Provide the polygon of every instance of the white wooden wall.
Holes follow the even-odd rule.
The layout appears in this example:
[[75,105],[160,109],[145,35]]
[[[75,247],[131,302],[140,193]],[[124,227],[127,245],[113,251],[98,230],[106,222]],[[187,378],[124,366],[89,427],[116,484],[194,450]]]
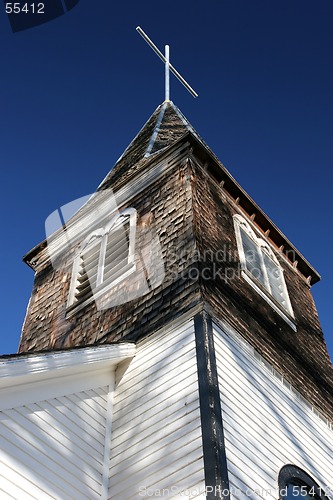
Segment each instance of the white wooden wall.
[[[109,498],[114,499],[137,499],[147,497],[169,497],[185,499],[198,497],[197,492],[204,490],[204,471],[198,391],[198,384],[193,320],[177,328],[151,336],[137,345],[137,353],[126,372],[124,366],[116,371],[116,388],[114,397]],[[179,493],[185,489],[184,494]]]
[[214,334],[224,426],[230,483],[233,498],[243,498],[276,500],[278,496],[277,477],[282,466],[290,463],[300,467],[312,476],[322,488],[329,487],[333,488],[333,430],[321,419],[289,388],[282,381],[247,344],[230,331],[228,335],[216,327]]
[[0,499],[14,498],[19,500],[30,499],[92,499],[101,497],[101,490],[108,391],[108,387],[101,387],[18,407],[0,412]]

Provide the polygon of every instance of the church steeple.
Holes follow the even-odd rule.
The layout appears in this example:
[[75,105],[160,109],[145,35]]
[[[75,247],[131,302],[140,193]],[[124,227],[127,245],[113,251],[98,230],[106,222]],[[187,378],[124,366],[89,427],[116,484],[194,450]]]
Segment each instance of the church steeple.
[[117,367],[111,442],[112,452],[108,498],[138,498],[142,486],[158,488],[159,492],[176,484],[180,491],[198,491],[205,486],[207,499],[253,496],[254,491],[270,492],[269,498],[285,498],[276,490],[286,491],[293,480],[310,487],[315,479],[325,487],[331,479],[331,465],[333,406],[333,371],[310,288],[321,277],[233,178],[172,102],[163,102],[130,144],[89,202],[55,234],[57,265],[53,265],[46,242],[36,246],[24,259],[35,271],[35,280],[20,343],[20,353],[66,349],[134,341],[137,347],[136,358]]
[[[119,159],[97,190],[105,195],[103,216],[91,232],[81,236],[82,221],[91,219],[89,203],[72,223],[77,238],[71,249],[59,249],[62,264],[56,269],[52,267],[45,242],[35,247],[24,259],[36,272],[34,288],[21,338],[20,351],[54,349],[108,342],[123,339],[137,340],[189,312],[205,311],[218,321],[226,321],[242,335],[279,372],[326,415],[331,414],[326,404],[327,390],[333,386],[333,372],[310,289],[320,278],[314,269],[239,185],[206,145],[188,121],[172,102],[164,102],[155,111]],[[88,288],[96,287],[98,297],[108,297],[103,307],[96,306],[93,290]],[[108,190],[112,190],[113,204],[107,205]],[[255,256],[254,264],[248,257],[250,249]]]

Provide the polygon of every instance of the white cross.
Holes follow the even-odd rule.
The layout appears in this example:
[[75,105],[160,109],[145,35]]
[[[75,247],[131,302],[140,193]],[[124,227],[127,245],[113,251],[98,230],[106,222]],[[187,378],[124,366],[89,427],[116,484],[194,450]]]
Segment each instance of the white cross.
[[150,46],[165,64],[165,101],[170,101],[170,70],[184,86],[192,95],[194,97],[198,97],[198,95],[193,89],[179,73],[172,65],[170,62],[169,49],[169,45],[165,45],[165,57],[151,40],[142,29],[138,26],[136,29],[138,32]]

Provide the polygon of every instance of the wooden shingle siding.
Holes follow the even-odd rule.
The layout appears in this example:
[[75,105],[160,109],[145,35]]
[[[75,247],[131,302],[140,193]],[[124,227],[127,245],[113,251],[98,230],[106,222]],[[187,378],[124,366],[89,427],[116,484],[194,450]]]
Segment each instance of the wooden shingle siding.
[[214,336],[227,454],[230,486],[244,495],[251,490],[260,490],[259,497],[271,500],[278,498],[277,483],[279,470],[285,465],[291,463],[301,467],[317,480],[322,488],[333,487],[332,480],[333,433],[329,426],[312,411],[311,407],[299,400],[296,394],[283,384],[282,379],[272,373],[245,343],[229,332],[228,336],[215,326]]
[[[195,280],[187,280],[187,269],[191,265],[186,257],[193,254],[193,244],[191,190],[188,167],[186,163],[187,147],[183,145],[165,159],[155,165],[151,173],[157,172],[160,177],[152,179],[142,192],[138,191],[141,181],[147,178],[148,174],[135,181],[122,196],[116,193],[118,206],[122,209],[133,208],[137,211],[137,231],[135,261],[138,270],[142,264],[140,250],[144,250],[144,235],[146,230],[157,236],[160,244],[165,273],[165,278],[159,286],[129,302],[104,309],[98,310],[94,301],[67,317],[67,303],[75,254],[74,250],[64,252],[62,263],[56,271],[47,263],[36,271],[34,289],[23,330],[19,352],[67,348],[73,346],[112,342],[122,339],[135,340],[147,334],[152,333],[197,303],[199,299],[198,287]],[[128,291],[134,287],[133,275],[129,274],[128,279],[111,288],[116,295]],[[47,249],[44,249],[43,258],[47,259]],[[51,313],[44,314],[45,309]]]
[[[204,258],[199,263],[203,269],[200,286],[203,299],[213,311],[212,315],[227,322],[260,354],[280,373],[284,373],[286,380],[326,416],[333,421],[333,370],[310,289],[304,278],[281,254],[279,250],[273,246],[265,234],[253,220],[233,200],[198,164],[193,164],[193,216],[197,249]],[[256,232],[271,248],[283,269],[284,277],[294,316],[295,332],[288,323],[243,276],[241,272],[240,258],[233,219],[234,215],[243,216]]]
[[105,429],[106,425],[108,386],[26,405],[1,411],[0,417],[0,498],[27,499],[31,498],[84,499],[100,498],[101,492]]
[[195,344],[193,320],[171,330],[157,333],[138,344],[136,356],[126,371],[120,368],[116,374],[116,386],[113,411],[113,427],[111,445],[111,461],[109,498],[131,499],[143,496],[143,492],[174,488],[180,490],[185,488],[193,491],[193,495],[185,498],[195,498],[195,491],[204,490],[203,462]]

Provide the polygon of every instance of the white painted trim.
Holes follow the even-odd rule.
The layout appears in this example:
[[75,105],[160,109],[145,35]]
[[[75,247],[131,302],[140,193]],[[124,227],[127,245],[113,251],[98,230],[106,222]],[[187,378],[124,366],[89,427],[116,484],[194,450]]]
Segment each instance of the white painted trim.
[[[67,306],[68,308],[70,304],[74,303],[75,293],[78,283],[77,277],[81,266],[80,265],[80,254],[78,254],[74,259],[72,269],[72,273],[69,292],[67,302]],[[76,279],[73,279],[75,275]]]
[[109,384],[111,375],[114,371],[114,366],[107,369],[92,371],[86,371],[83,366],[82,371],[74,374],[64,374],[64,376],[59,376],[55,378],[49,377],[43,379],[39,376],[35,375],[33,379],[30,377],[24,377],[17,380],[15,385],[9,385],[0,389],[0,411],[61,397],[105,386]]
[[26,356],[0,362],[0,410],[11,408],[79,392],[97,387],[110,385],[110,378],[114,372],[116,366],[122,361],[135,356],[136,346],[128,343],[108,346],[99,348],[89,348],[73,351],[40,355]]
[[[127,264],[134,263],[135,251],[135,242],[137,222],[137,210],[131,207],[122,211],[108,223],[105,227],[105,241],[109,233],[113,231],[118,225],[122,224],[121,218],[129,216],[130,218],[129,225],[130,223],[129,239],[128,262]],[[104,267],[105,254],[104,254],[103,267]]]
[[[237,214],[233,216],[236,239],[240,260],[242,271],[241,275],[261,297],[265,299],[270,305],[288,324],[294,331],[297,331],[296,323],[293,321],[294,315],[289,295],[284,276],[284,271],[273,250],[267,242],[258,236],[245,218]],[[287,304],[287,309],[274,300],[268,289],[263,289],[257,285],[255,280],[247,269],[246,261],[241,234],[241,226],[243,226],[243,230],[245,230],[253,240],[254,244],[261,248],[264,248],[266,252],[272,259],[281,272],[283,289],[284,293],[284,298]],[[263,261],[262,263],[263,271],[265,274],[266,281],[268,281],[266,267]]]
[[262,289],[258,287],[254,281],[249,275],[246,271],[242,270],[241,275],[246,282],[251,285],[252,288],[274,309],[295,332],[297,331],[297,327],[295,323],[288,318],[286,314],[284,314],[283,310],[274,303],[270,298]]
[[276,264],[280,267],[281,267],[279,262],[273,250],[269,244],[269,243],[259,236],[256,233],[249,223],[245,218],[238,214],[232,216],[239,226],[243,226],[248,234],[249,234],[257,245],[258,246],[264,248],[268,254]]
[[44,377],[48,375],[53,377],[64,376],[64,373],[73,374],[78,371],[81,371],[83,366],[85,371],[94,370],[114,366],[122,360],[135,355],[136,349],[135,345],[131,343],[113,344],[112,345],[93,347],[43,354],[37,354],[33,355],[29,354],[8,359],[0,358],[0,387],[6,387],[21,377],[27,377],[37,375]]
[[77,312],[83,309],[87,305],[92,302],[98,299],[108,291],[116,285],[127,278],[131,273],[135,272],[136,268],[135,264],[129,264],[123,274],[111,282],[112,283],[106,284],[102,283],[98,288],[94,290],[93,295],[83,302],[78,301],[78,302],[69,306],[66,314],[66,318],[70,318],[74,316]]
[[135,242],[136,238],[137,216],[137,211],[133,209],[128,209],[128,213],[130,214],[130,227],[129,242],[129,246],[128,263],[134,265],[135,257]]
[[[46,260],[50,258],[54,262],[62,253],[64,249],[73,248],[82,242],[85,238],[90,236],[95,228],[102,224],[105,219],[113,214],[117,214],[119,205],[116,201],[112,190],[110,189],[104,191],[93,193],[83,207],[66,222],[66,229],[59,229],[47,239],[47,245],[45,255]],[[40,263],[42,265],[45,261],[43,257]]]
[[[113,216],[109,222],[103,227],[98,228],[85,238],[81,245],[77,254],[74,258],[72,270],[70,289],[67,302],[67,306],[68,310],[67,317],[70,317],[90,303],[97,299],[114,286],[124,280],[129,275],[135,271],[136,267],[134,263],[135,257],[135,243],[137,219],[137,211],[133,208],[127,208]],[[128,249],[128,263],[122,275],[108,283],[103,282],[104,267],[107,244],[107,239],[109,235],[118,225],[122,224],[122,218],[130,216],[129,246]],[[100,250],[96,280],[96,286],[92,291],[92,295],[84,301],[80,301],[74,302],[75,298],[75,293],[78,282],[78,274],[80,270],[80,262],[81,254],[89,244],[93,237],[101,237]],[[95,242],[91,244],[97,244]]]
[[[88,246],[97,244],[98,240],[98,238],[102,238],[104,234],[103,229],[99,228],[97,229],[96,229],[86,236],[81,245],[80,246],[80,253],[88,247]],[[96,238],[94,241],[93,238]]]
[[123,217],[129,216],[136,221],[137,215],[137,210],[132,207],[130,207],[125,209],[120,212],[115,216],[105,225],[104,232],[106,234],[113,230],[114,228],[113,226],[117,227],[118,225],[122,224],[121,219]]
[[[104,233],[101,241],[99,258],[98,265],[96,280],[96,288],[102,285],[104,272],[105,260],[107,245],[107,235],[106,237]],[[89,275],[88,278],[89,280]]]
[[166,108],[167,103],[165,102],[164,102],[158,116],[158,118],[155,125],[154,130],[151,136],[148,146],[144,155],[144,159],[145,158],[149,157],[159,131],[160,127]]

